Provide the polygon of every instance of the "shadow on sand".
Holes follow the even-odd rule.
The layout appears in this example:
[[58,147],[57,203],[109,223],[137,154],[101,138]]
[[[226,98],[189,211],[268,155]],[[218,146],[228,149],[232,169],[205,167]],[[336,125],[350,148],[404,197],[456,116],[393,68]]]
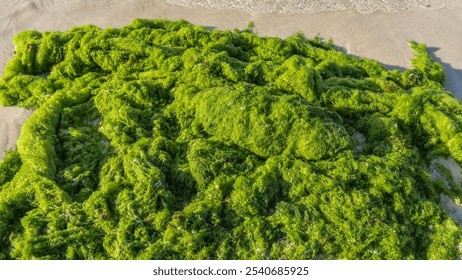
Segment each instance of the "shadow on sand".
[[[441,60],[435,53],[441,48],[433,47],[427,47],[427,51],[434,61],[440,63],[444,68],[446,75],[445,90],[452,92],[457,99],[462,100],[462,69],[457,69],[453,67],[448,63]],[[392,70],[397,70],[401,72],[407,70],[407,68],[401,66],[385,64],[379,61],[379,63],[387,69]],[[334,44],[334,49],[347,53],[343,47]],[[355,55],[348,54],[358,59],[362,57],[360,57]]]
[[436,47],[427,47],[427,50],[433,60],[439,63],[444,67],[446,75],[445,89],[451,92],[460,100],[462,100],[462,69],[456,69],[451,66],[451,64],[442,61],[435,53],[440,49]]

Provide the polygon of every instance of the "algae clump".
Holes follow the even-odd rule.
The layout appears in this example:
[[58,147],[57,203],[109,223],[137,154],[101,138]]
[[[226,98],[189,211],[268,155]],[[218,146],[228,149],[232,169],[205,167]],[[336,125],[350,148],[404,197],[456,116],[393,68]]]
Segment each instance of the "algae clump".
[[443,88],[444,72],[442,66],[432,61],[423,44],[410,43],[416,54],[412,62],[413,68],[403,72],[387,70],[376,61],[356,58],[335,50],[331,43],[297,34],[286,39],[258,36],[249,29],[230,31],[212,30],[183,21],[137,19],[125,27],[101,29],[90,25],[73,28],[66,32],[22,32],[15,37],[16,52],[0,80],[0,104],[37,109],[24,126],[14,151],[10,151],[0,163],[0,259],[397,259],[456,259],[461,257],[461,228],[440,205],[440,193],[460,197],[462,193],[446,189],[431,177],[427,166],[436,156],[452,157],[460,164],[462,160],[462,104]]

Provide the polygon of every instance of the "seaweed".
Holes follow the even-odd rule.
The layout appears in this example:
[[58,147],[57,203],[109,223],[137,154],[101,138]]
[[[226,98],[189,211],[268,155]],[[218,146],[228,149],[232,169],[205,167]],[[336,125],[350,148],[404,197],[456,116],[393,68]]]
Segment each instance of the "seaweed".
[[285,39],[256,36],[250,23],[245,30],[225,31],[196,26],[184,21],[137,19],[125,27],[103,29],[90,25],[72,28],[65,32],[22,31],[15,38],[16,51],[0,79],[0,105],[20,106],[36,110],[23,127],[15,150],[8,152],[0,163],[0,259],[456,259],[461,258],[462,227],[453,221],[440,202],[441,185],[431,177],[427,167],[436,156],[452,157],[462,165],[462,104],[444,89],[445,74],[442,66],[431,59],[424,44],[410,43],[415,53],[411,70],[387,70],[376,61],[354,57],[337,50],[333,45],[318,38],[308,39],[299,33]]

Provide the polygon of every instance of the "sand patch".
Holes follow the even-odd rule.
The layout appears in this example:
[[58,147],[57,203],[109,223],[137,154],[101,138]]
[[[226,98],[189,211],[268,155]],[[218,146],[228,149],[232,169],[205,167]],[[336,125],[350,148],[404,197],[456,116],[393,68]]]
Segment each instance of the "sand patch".
[[[430,173],[432,180],[442,179],[448,189],[457,188],[462,190],[462,170],[459,164],[452,158],[441,158],[443,157],[433,160],[430,166]],[[445,175],[446,173],[451,176],[449,178]]]
[[14,148],[17,138],[18,138],[21,126],[32,113],[33,111],[21,108],[15,107],[0,107],[0,159],[4,158],[5,151]]
[[440,200],[442,204],[443,204],[450,215],[454,220],[457,224],[462,224],[462,204],[460,200],[461,199],[454,199],[444,194],[440,194]]
[[[449,191],[454,190],[454,188],[461,190],[462,188],[462,170],[459,164],[452,158],[441,158],[434,159],[432,162],[429,169],[432,180],[442,180],[444,184]],[[456,197],[452,197],[442,193],[440,195],[440,201],[443,206],[456,223],[462,224],[462,203],[460,198]]]
[[361,133],[357,131],[353,135],[356,142],[355,151],[358,152],[362,152],[364,148],[364,146],[366,142],[366,137]]

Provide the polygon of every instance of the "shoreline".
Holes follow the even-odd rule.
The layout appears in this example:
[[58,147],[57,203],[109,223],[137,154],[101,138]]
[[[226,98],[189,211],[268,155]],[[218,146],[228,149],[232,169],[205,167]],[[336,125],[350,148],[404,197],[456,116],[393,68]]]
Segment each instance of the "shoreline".
[[239,0],[232,0],[224,2],[219,0],[165,0],[166,3],[184,7],[201,7],[213,9],[229,9],[246,12],[253,16],[258,15],[275,13],[276,14],[287,14],[291,15],[302,14],[314,14],[322,12],[341,12],[349,10],[364,14],[371,14],[378,11],[393,13],[394,12],[398,13],[400,12],[418,9],[434,10],[455,7],[457,3],[445,0],[418,0],[411,1],[393,0],[383,3],[376,3],[373,1],[362,2],[364,1],[356,1],[338,0],[322,1],[322,2],[301,0],[283,1],[280,0],[266,1],[270,3],[262,3],[258,0],[250,0],[243,3]]

